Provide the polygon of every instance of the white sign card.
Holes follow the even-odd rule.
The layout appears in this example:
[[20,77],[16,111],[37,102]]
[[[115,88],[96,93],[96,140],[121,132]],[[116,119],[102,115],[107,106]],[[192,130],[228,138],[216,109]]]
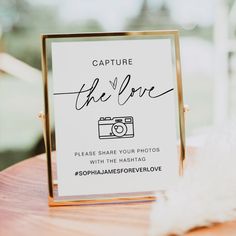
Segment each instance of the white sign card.
[[177,122],[178,118],[178,107],[176,80],[176,71],[174,63],[175,56],[171,37],[156,38],[107,40],[71,41],[56,41],[51,43],[53,90],[52,94],[55,125],[58,189],[58,196],[81,196],[97,194],[115,194],[149,192],[165,189],[176,181],[179,175],[179,156],[177,148],[178,136]]

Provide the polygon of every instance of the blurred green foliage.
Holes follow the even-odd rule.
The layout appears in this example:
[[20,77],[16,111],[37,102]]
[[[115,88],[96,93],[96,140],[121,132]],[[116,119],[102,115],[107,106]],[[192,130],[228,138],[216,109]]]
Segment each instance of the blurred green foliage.
[[164,1],[159,7],[155,8],[150,8],[148,1],[144,0],[139,12],[136,16],[128,20],[125,26],[125,30],[171,30],[176,29],[180,31],[180,36],[189,36],[193,37],[194,36],[203,38],[207,40],[212,40],[213,34],[213,27],[211,26],[200,27],[196,24],[184,25],[183,26],[176,23],[172,18],[170,10],[167,3]]
[[2,37],[2,46],[3,50],[34,67],[39,68],[41,67],[40,49],[40,35],[44,33],[80,32],[89,31],[103,31],[102,27],[96,20],[90,20],[83,22],[74,22],[66,23],[59,18],[58,14],[58,10],[56,6],[33,5],[24,0],[0,0],[0,27],[2,27],[3,36]]
[[[37,68],[40,68],[41,61],[40,60],[40,35],[43,33],[58,33],[89,32],[93,32],[104,31],[104,30],[100,23],[94,19],[92,19],[80,22],[66,22],[62,20],[58,14],[59,11],[57,6],[53,6],[36,4],[31,4],[25,0],[0,0],[0,26],[2,29],[3,34],[2,39],[2,49],[23,61]],[[159,7],[155,9],[151,9],[146,1],[144,1],[138,13],[135,17],[128,19],[124,27],[124,30],[137,30],[170,29],[179,29],[182,36],[190,35],[192,36],[196,35],[208,39],[212,40],[212,27],[200,27],[196,25],[187,26],[188,29],[184,28],[173,21],[171,17],[170,11],[165,3],[165,2]]]

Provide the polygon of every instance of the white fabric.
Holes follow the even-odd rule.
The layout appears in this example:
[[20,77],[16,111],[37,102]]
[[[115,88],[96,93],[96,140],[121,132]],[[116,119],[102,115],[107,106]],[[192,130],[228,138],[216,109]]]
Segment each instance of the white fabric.
[[214,223],[225,222],[236,218],[236,131],[235,126],[231,125],[223,128],[219,128],[212,133],[207,140],[205,145],[194,158],[194,160],[188,160],[187,166],[184,175],[176,185],[161,195],[157,194],[157,200],[153,207],[151,217],[151,225],[150,236],[162,236],[172,234],[181,235],[187,231],[194,228],[204,226],[208,226]]

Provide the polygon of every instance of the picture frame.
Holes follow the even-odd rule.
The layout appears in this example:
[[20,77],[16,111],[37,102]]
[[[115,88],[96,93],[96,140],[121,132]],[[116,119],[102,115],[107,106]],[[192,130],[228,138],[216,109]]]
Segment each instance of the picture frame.
[[[44,100],[44,112],[40,115],[43,121],[45,145],[47,160],[48,182],[49,193],[48,200],[49,206],[81,205],[110,203],[133,202],[141,202],[155,200],[155,191],[164,191],[165,189],[154,188],[152,185],[156,180],[155,175],[146,180],[145,186],[149,184],[152,191],[146,189],[138,191],[122,191],[115,192],[112,188],[112,184],[107,183],[107,193],[105,188],[102,190],[106,193],[100,193],[98,189],[91,193],[85,187],[82,194],[76,194],[78,191],[70,188],[75,185],[74,179],[64,183],[63,178],[61,173],[65,174],[68,172],[63,172],[67,162],[68,161],[63,159],[63,154],[60,158],[65,162],[60,165],[57,157],[59,150],[62,150],[68,141],[63,141],[64,135],[59,136],[60,130],[63,131],[63,122],[67,119],[61,119],[61,112],[68,114],[67,118],[73,116],[68,113],[61,110],[56,115],[54,110],[58,103],[57,101],[58,97],[65,99],[64,95],[75,94],[76,102],[78,102],[78,97],[83,93],[87,92],[86,100],[81,104],[75,103],[75,110],[79,111],[89,106],[94,105],[93,109],[96,110],[95,106],[100,102],[105,102],[111,95],[105,97],[104,93],[98,98],[93,97],[93,99],[87,95],[92,91],[95,91],[93,86],[96,82],[96,87],[99,80],[94,80],[90,89],[84,89],[90,87],[83,82],[80,91],[64,90],[65,85],[62,78],[55,83],[56,79],[54,78],[60,78],[60,75],[64,73],[69,74],[74,70],[78,73],[82,73],[80,70],[84,70],[83,74],[90,73],[94,75],[94,72],[92,72],[84,66],[77,70],[76,65],[70,66],[77,60],[82,62],[87,60],[85,55],[90,54],[92,57],[96,51],[96,56],[100,55],[103,56],[104,48],[108,48],[108,51],[114,51],[113,53],[119,55],[120,49],[126,51],[125,49],[131,53],[137,54],[136,59],[141,58],[145,68],[145,63],[148,63],[148,59],[143,61],[142,55],[138,52],[143,48],[142,54],[143,52],[146,56],[146,48],[149,48],[149,55],[153,55],[154,60],[158,54],[159,63],[161,63],[163,57],[168,59],[163,59],[167,64],[171,62],[171,66],[172,75],[170,75],[169,70],[162,69],[163,73],[169,78],[174,77],[172,82],[174,87],[163,91],[159,94],[155,96],[152,94],[153,87],[139,88],[131,90],[131,94],[123,100],[119,101],[121,105],[126,102],[128,98],[135,97],[133,98],[143,97],[145,93],[150,95],[149,98],[162,96],[162,95],[173,92],[174,102],[171,106],[175,107],[175,110],[169,108],[168,102],[166,106],[164,101],[160,106],[162,107],[160,113],[165,118],[165,110],[169,110],[170,114],[175,114],[175,121],[172,125],[174,124],[176,129],[176,150],[174,150],[172,141],[172,145],[173,153],[177,153],[173,160],[173,166],[178,167],[178,176],[183,175],[183,171],[185,156],[185,127],[182,82],[180,57],[179,34],[177,30],[170,30],[166,31],[139,31],[117,32],[89,33],[67,34],[43,34],[41,37],[41,47],[42,69],[43,80]],[[115,116],[109,117],[110,121],[106,121],[106,117],[101,117],[97,120],[98,132],[97,143],[103,142],[100,147],[104,147],[104,140],[108,138],[109,143],[112,139],[124,142],[127,143],[136,135],[134,130],[136,123],[133,127],[129,122],[133,122],[133,116],[125,116],[125,122],[123,116],[118,119]],[[103,71],[109,71],[106,66],[122,63],[125,66],[133,66],[132,55],[131,58],[125,59],[123,61],[116,61],[108,60],[105,55],[104,59],[95,59],[90,66],[101,67],[99,71],[95,68],[97,73],[108,73]],[[113,79],[108,80],[110,84],[110,90],[116,91],[117,83],[117,76]],[[125,77],[126,78],[123,82],[119,91],[119,96],[124,89],[128,83],[129,78]],[[150,64],[154,63],[152,67],[153,71],[152,71],[147,68],[142,70],[150,72],[151,77],[155,77],[154,73],[155,69],[155,60]],[[53,130],[55,119],[61,124],[55,134]],[[152,53],[152,46],[154,49],[156,44],[161,52],[161,56],[157,52]],[[89,180],[85,180],[86,176],[83,176],[83,183],[82,187],[90,183]],[[80,174],[83,175],[83,171],[74,171],[74,178]],[[66,73],[62,67],[68,63],[68,67]],[[121,183],[125,179],[116,178],[117,183]],[[119,73],[123,73],[127,67],[119,69]],[[113,123],[117,122],[120,125],[117,130]],[[137,66],[134,66],[131,71],[139,70]],[[168,51],[162,48],[162,42],[168,49]],[[69,49],[71,54],[66,58],[67,51]],[[96,185],[95,176],[91,183]],[[142,171],[145,169],[132,168],[136,171],[138,170]],[[60,138],[61,138],[63,145],[58,144]],[[78,52],[82,51],[81,50],[85,50],[81,56]],[[168,121],[164,121],[165,125],[169,126]],[[74,194],[63,194],[71,191]],[[170,162],[167,166],[171,168],[172,164]],[[55,84],[60,84],[61,81],[62,85],[57,87]],[[80,130],[83,130],[83,126],[79,126]],[[107,126],[110,133],[106,133]],[[59,184],[58,177],[62,179]],[[115,160],[120,155],[116,154]],[[134,147],[133,152],[138,151]],[[165,175],[171,175],[171,171]],[[128,186],[124,186],[124,189],[128,189]],[[93,156],[93,151],[90,152],[91,156]],[[75,167],[70,163],[72,169]],[[135,108],[134,113],[139,109]],[[91,51],[91,48],[95,49],[95,51]],[[74,78],[72,73],[70,78]],[[67,104],[63,109],[67,108],[68,102]],[[175,133],[170,130],[170,134]],[[78,145],[82,139],[78,140]],[[98,153],[98,148],[94,153]],[[82,155],[79,151],[77,155]],[[60,190],[63,195],[59,194]],[[53,73],[49,73],[51,69]],[[69,121],[66,123],[74,123]],[[102,128],[106,125],[106,129]],[[167,136],[165,140],[169,140]],[[165,182],[164,178],[161,182]],[[112,189],[110,193],[108,189]],[[72,96],[67,96],[71,99]],[[136,96],[135,92],[139,94]],[[162,137],[165,139],[163,133]],[[77,152],[74,151],[75,156]],[[61,191],[59,188],[61,184]],[[178,158],[176,163],[176,157]],[[136,181],[134,178],[132,181]],[[144,97],[145,102],[147,102]],[[62,100],[60,100],[61,105]]]

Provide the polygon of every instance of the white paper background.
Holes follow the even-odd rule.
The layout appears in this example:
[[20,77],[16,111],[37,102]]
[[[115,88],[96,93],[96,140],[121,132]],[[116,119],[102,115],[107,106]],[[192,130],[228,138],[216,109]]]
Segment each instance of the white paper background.
[[[178,165],[176,127],[176,116],[175,97],[176,89],[158,98],[152,99],[145,95],[141,98],[137,94],[133,97],[123,106],[117,104],[117,94],[121,83],[127,75],[131,74],[131,81],[127,89],[142,87],[147,88],[155,86],[154,94],[161,93],[174,87],[174,74],[172,60],[171,43],[170,39],[157,39],[153,40],[137,40],[78,42],[52,42],[53,83],[54,93],[73,92],[79,91],[82,85],[86,84],[85,89],[90,88],[95,78],[99,78],[100,82],[93,96],[99,96],[103,91],[113,96],[106,102],[91,103],[80,111],[75,109],[76,94],[66,95],[54,95],[54,103],[56,138],[59,196],[95,194],[149,191],[164,189],[178,177]],[[135,138],[126,138],[103,140],[98,139],[98,121],[100,117],[117,117],[120,116],[134,116]],[[151,167],[154,166],[162,166],[162,172],[147,172],[132,174],[80,176],[75,176],[75,171],[122,168],[131,167]],[[130,149],[137,149],[139,148],[159,148],[160,152],[149,153],[142,155],[126,155],[86,157],[75,157],[73,152],[100,151]],[[138,162],[111,164],[90,164],[90,160],[126,157],[141,157],[146,156],[146,162]],[[131,58],[133,65],[115,66],[92,66],[92,60],[118,59]],[[111,87],[109,80],[113,81],[115,77],[119,78],[116,91]]]

